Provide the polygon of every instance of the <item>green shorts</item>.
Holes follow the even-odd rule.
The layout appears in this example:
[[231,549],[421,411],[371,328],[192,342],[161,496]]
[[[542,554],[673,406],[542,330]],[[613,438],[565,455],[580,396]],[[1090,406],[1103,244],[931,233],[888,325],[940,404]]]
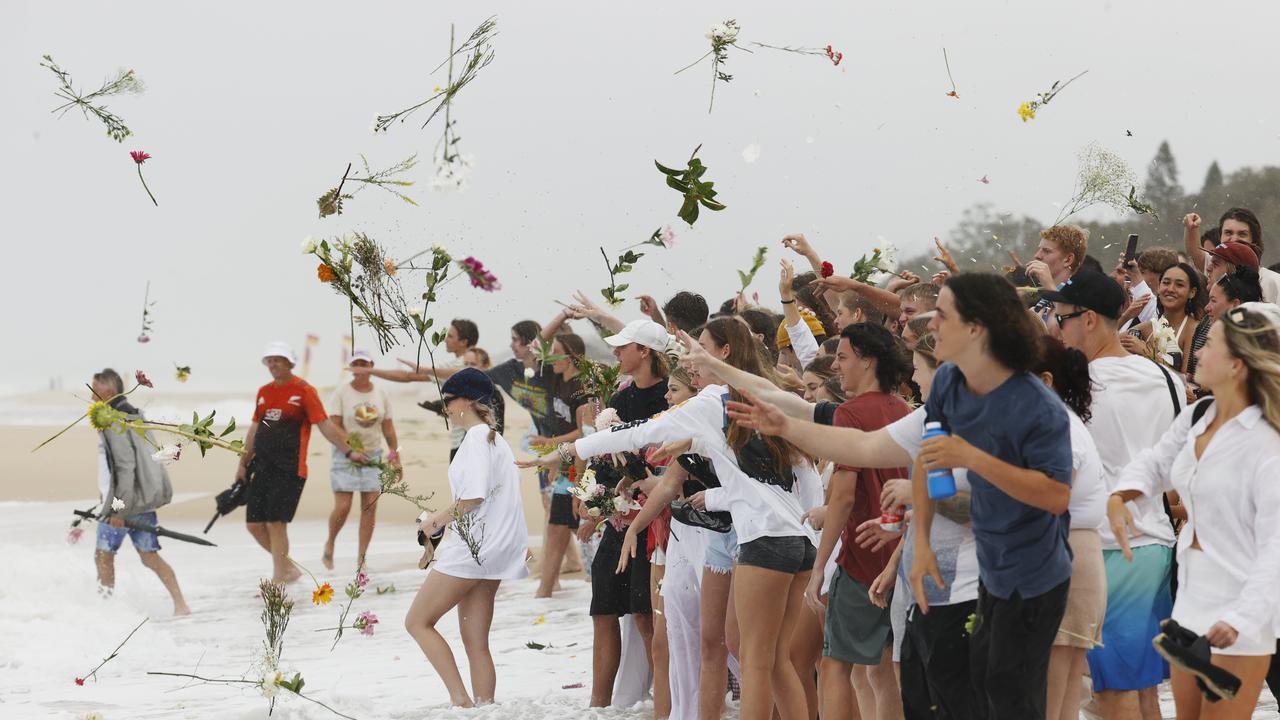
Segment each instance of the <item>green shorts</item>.
[[890,596],[886,596],[887,608],[876,607],[869,599],[869,588],[852,578],[841,568],[837,568],[830,585],[824,630],[823,655],[845,663],[865,665],[877,665],[881,662],[883,651],[892,643],[892,634],[889,605]]

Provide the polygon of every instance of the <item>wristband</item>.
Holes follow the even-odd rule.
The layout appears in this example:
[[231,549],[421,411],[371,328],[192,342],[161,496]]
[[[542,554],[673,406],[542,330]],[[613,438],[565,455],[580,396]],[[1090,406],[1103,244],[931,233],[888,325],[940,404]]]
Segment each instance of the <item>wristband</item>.
[[789,300],[784,299],[780,301],[782,305],[783,304],[794,304],[795,302],[794,298]]
[[563,463],[572,463],[574,459],[568,449],[571,443],[565,442],[557,446],[557,451]]

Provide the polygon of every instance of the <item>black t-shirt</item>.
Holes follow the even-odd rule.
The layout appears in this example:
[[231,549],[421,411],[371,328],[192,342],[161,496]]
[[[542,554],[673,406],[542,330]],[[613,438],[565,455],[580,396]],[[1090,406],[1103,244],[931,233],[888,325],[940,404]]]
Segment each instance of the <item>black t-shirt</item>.
[[821,425],[833,425],[835,413],[840,404],[824,400],[820,400],[814,405],[813,418],[814,422]]
[[519,359],[513,358],[486,371],[495,385],[508,393],[520,405],[530,413],[536,432],[542,435],[554,435],[559,433],[550,432],[549,422],[553,415],[553,406],[552,393],[557,381],[557,375],[548,366],[526,379],[524,364]]
[[624,388],[614,395],[608,406],[617,411],[620,419],[625,423],[649,418],[668,409],[668,404],[665,397],[668,387],[666,378],[646,388],[640,388],[633,383]]
[[580,396],[581,382],[577,376],[567,380],[558,379],[551,396],[552,411],[548,421],[548,436],[553,437],[570,433],[577,428],[576,414],[580,407],[585,404],[586,399]]

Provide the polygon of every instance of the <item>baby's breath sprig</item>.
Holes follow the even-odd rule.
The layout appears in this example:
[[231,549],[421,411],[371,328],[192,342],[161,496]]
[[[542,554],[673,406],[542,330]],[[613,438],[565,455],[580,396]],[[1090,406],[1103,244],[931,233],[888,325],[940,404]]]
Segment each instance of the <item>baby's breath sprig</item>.
[[1132,209],[1142,214],[1138,209],[1133,207],[1134,203],[1141,204],[1136,197],[1134,173],[1128,165],[1120,156],[1101,147],[1096,143],[1091,143],[1080,151],[1078,173],[1072,198],[1064,205],[1053,225],[1060,224],[1072,215],[1094,205],[1100,204],[1107,205],[1118,211]]
[[426,100],[397,112],[376,117],[373,127],[375,133],[387,131],[393,123],[402,122],[419,110],[430,105],[435,105],[430,114],[420,127],[424,128],[443,109],[447,108],[460,90],[474,80],[478,73],[494,59],[495,54],[491,43],[496,34],[496,17],[490,17],[478,26],[464,43],[451,51],[448,57],[430,73],[432,73],[449,64],[459,55],[465,56],[461,71],[456,78],[451,78],[443,88],[437,87]]
[[[320,218],[342,213],[344,200],[350,200],[365,187],[374,186],[392,194],[409,204],[417,206],[418,202],[395,188],[400,187],[411,187],[415,182],[396,177],[410,171],[417,163],[416,153],[380,171],[372,171],[366,157],[361,153],[360,158],[364,167],[364,176],[350,176],[352,164],[348,165],[343,177],[338,186],[329,190],[317,200]],[[347,182],[360,183],[351,193],[343,194],[342,190]]]
[[120,143],[133,134],[122,118],[112,112],[100,101],[107,97],[124,94],[140,94],[146,89],[141,80],[137,78],[133,70],[119,70],[96,90],[87,94],[82,94],[73,87],[72,75],[60,67],[47,53],[40,65],[50,70],[57,78],[59,87],[54,94],[67,102],[55,108],[51,112],[64,114],[72,108],[79,108],[86,118],[92,115],[105,125],[107,134],[112,139]]

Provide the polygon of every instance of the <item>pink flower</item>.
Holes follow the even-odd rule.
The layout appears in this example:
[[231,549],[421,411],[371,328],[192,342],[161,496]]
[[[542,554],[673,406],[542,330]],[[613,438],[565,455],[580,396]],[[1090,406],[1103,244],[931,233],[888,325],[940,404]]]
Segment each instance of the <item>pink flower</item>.
[[458,262],[461,268],[470,277],[471,285],[491,293],[502,288],[496,276],[485,269],[482,262],[473,257],[469,256]]
[[359,615],[354,625],[364,636],[372,636],[374,633],[374,625],[378,624],[379,620],[374,613],[367,611],[363,611]]
[[664,226],[659,234],[659,239],[664,248],[670,249],[675,244],[675,233],[671,230],[670,226]]
[[138,343],[143,344],[150,342],[150,337],[144,333],[138,336],[137,341]]
[[368,575],[362,571],[359,571],[357,575],[356,582],[357,587],[362,588],[362,589],[366,587],[369,581]]
[[838,66],[843,58],[843,53],[835,51],[831,45],[827,45],[825,49],[828,58],[832,61],[834,66]]
[[153,384],[147,377],[143,371],[139,370],[135,373],[136,382],[140,385],[150,388],[154,388]]
[[67,537],[67,544],[74,544],[79,541],[83,533],[83,528],[75,527],[69,530]]
[[130,156],[136,163],[140,165],[152,157],[149,154],[143,151],[131,151]]
[[79,686],[83,686],[85,683],[85,679],[80,677],[76,677],[78,678],[75,678],[75,684]]

